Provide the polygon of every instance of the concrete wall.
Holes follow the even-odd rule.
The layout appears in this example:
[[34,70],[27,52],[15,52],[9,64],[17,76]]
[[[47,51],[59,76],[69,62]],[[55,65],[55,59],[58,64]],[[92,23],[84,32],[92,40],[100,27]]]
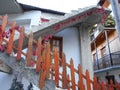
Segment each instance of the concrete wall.
[[99,80],[102,81],[102,80],[106,81],[106,78],[104,78],[108,75],[109,76],[110,75],[114,75],[115,76],[115,80],[117,80],[120,84],[120,69],[114,69],[114,70],[102,72],[96,74],[94,75],[98,76]]
[[80,54],[81,58],[80,56],[81,60],[81,63],[83,71],[84,75],[87,69],[88,70],[90,74],[90,78],[93,79],[93,66],[91,54],[90,46],[90,42],[89,31],[88,32],[89,29],[86,25],[85,27],[83,23],[83,25],[81,24],[80,28],[79,26],[79,30],[80,38],[79,36],[80,40],[80,52],[81,56]]
[[32,10],[34,11],[29,11],[19,14],[9,14],[8,16],[10,21],[11,20],[16,20],[18,25],[24,25],[25,27],[26,23],[29,27],[30,28],[26,27],[29,29],[31,29],[31,27],[37,25],[35,26],[39,25],[40,18],[41,14],[41,11],[38,11],[34,10],[36,11]]
[[63,38],[63,51],[66,55],[66,59],[69,64],[70,59],[72,58],[74,61],[75,66],[77,66],[80,62],[80,51],[79,38],[78,29],[74,27],[70,27],[72,28],[68,28],[56,34],[58,36],[62,36]]
[[[11,88],[12,82],[14,78],[14,76],[13,75],[0,72],[0,90],[7,90]],[[24,78],[22,79],[22,83],[24,86],[24,90],[28,90],[27,87],[28,89],[29,82]],[[34,90],[40,90],[38,88],[34,86]]]

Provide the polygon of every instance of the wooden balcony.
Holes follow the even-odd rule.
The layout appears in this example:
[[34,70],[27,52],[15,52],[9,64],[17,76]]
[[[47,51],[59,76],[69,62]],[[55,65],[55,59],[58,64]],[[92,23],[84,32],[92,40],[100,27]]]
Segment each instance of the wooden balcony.
[[95,60],[97,61],[93,63],[94,67],[94,71],[100,70],[111,67],[120,65],[120,51],[118,52],[112,53],[108,55],[104,56],[104,57],[97,60]]

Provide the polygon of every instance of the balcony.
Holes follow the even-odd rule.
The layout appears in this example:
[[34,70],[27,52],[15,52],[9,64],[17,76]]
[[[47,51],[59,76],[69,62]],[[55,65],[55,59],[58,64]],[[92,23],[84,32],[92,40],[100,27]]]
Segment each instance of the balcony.
[[97,61],[93,63],[94,67],[94,71],[101,70],[113,67],[118,66],[120,66],[120,51],[118,52],[112,53],[103,57],[103,58],[98,59]]

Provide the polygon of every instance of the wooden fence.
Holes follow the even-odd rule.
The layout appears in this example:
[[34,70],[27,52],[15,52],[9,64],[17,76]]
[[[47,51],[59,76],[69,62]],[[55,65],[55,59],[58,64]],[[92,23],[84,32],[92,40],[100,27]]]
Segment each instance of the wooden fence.
[[[21,55],[24,55],[26,58],[26,65],[29,67],[31,67],[31,65],[36,64],[36,69],[35,67],[36,73],[40,73],[40,88],[43,88],[45,83],[45,79],[53,79],[55,82],[56,86],[64,89],[73,90],[93,90],[91,89],[98,90],[114,90],[116,87],[116,90],[120,90],[120,83],[119,85],[117,81],[114,85],[112,81],[111,82],[110,84],[103,82],[104,81],[100,82],[98,81],[96,76],[94,76],[93,80],[90,79],[90,75],[88,70],[86,70],[85,76],[82,72],[82,68],[79,63],[77,69],[74,68],[74,64],[72,58],[68,64],[66,61],[65,55],[63,52],[62,58],[60,58],[58,52],[57,48],[54,49],[54,52],[51,52],[50,48],[50,44],[48,43],[43,47],[42,43],[42,39],[40,37],[37,41],[33,39],[33,35],[32,31],[31,33],[28,37],[24,32],[24,27],[22,27],[18,28],[15,21],[12,23],[11,24],[8,20],[8,16],[6,15],[3,17],[0,16],[0,18],[2,21],[2,23],[0,27],[0,49],[1,51],[5,51],[9,54],[10,54],[14,51],[12,50],[16,50],[17,52],[16,60],[20,60],[21,59]],[[22,51],[23,42],[24,38],[28,38],[28,42],[27,53],[26,53]],[[15,33],[15,31],[19,32],[19,39],[18,43],[19,43],[17,47],[13,45]],[[12,27],[7,31],[5,31],[7,24],[8,24]],[[36,60],[35,61],[35,56],[38,59]],[[33,54],[33,52],[35,53],[37,54]]]

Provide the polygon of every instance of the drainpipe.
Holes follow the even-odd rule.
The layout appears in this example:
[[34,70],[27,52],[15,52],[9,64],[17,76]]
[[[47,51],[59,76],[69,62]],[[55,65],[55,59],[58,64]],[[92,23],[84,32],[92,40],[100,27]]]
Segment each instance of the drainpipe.
[[94,39],[94,47],[96,51],[96,58],[98,69],[99,70],[100,69],[99,66],[98,55],[97,48],[96,47],[96,43]]
[[110,56],[111,67],[113,65],[113,61],[112,60],[110,48],[109,43],[107,32],[108,31],[104,30],[105,32],[106,44],[106,45],[108,48],[108,53]]
[[109,0],[111,4],[113,13],[115,18],[116,26],[118,32],[119,38],[120,41],[120,6],[118,2],[118,0]]

